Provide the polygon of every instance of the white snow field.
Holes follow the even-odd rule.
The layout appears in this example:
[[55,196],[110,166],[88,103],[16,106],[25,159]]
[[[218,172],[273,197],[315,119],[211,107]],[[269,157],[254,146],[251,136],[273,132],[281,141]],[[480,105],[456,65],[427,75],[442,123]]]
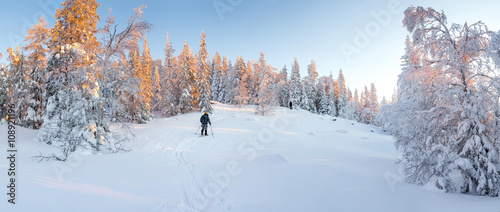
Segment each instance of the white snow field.
[[[500,199],[460,194],[449,194],[430,186],[418,186],[402,182],[393,138],[374,126],[369,126],[342,119],[334,121],[332,117],[315,115],[305,111],[279,108],[273,113],[265,116],[255,114],[252,106],[240,107],[221,104],[214,104],[215,113],[211,116],[214,136],[202,137],[195,135],[201,114],[197,112],[166,118],[159,118],[145,125],[133,125],[137,139],[125,145],[131,152],[91,155],[75,152],[68,162],[36,162],[31,157],[42,153],[47,155],[61,151],[56,147],[36,142],[37,131],[17,127],[16,196],[16,205],[8,203],[7,187],[9,179],[6,172],[10,163],[4,156],[0,161],[0,182],[2,194],[0,211],[231,211],[435,211],[500,211]],[[7,127],[4,123],[0,128],[2,155],[7,155]]]

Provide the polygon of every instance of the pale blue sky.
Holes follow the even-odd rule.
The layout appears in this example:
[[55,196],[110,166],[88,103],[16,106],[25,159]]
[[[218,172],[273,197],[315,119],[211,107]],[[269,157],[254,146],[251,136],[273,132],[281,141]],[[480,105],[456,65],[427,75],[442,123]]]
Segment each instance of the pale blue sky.
[[[400,58],[403,53],[404,41],[407,33],[402,26],[403,10],[410,5],[432,7],[438,10],[443,10],[448,17],[449,23],[475,22],[481,20],[492,30],[496,31],[500,29],[500,2],[492,0],[460,1],[413,1],[403,0],[359,1],[312,0],[308,1],[262,0],[194,0],[126,1],[97,0],[102,4],[98,10],[103,23],[109,8],[113,9],[113,14],[122,27],[135,8],[143,4],[149,6],[144,11],[146,20],[155,25],[148,35],[151,51],[154,58],[163,57],[163,50],[165,46],[165,36],[168,31],[177,55],[186,39],[194,52],[198,50],[201,31],[205,30],[207,47],[212,57],[217,50],[234,62],[237,56],[243,56],[245,60],[257,59],[261,50],[269,63],[280,70],[286,64],[289,71],[294,57],[298,57],[301,68],[301,76],[305,76],[307,66],[312,59],[316,61],[319,75],[328,75],[332,70],[335,78],[342,67],[348,85],[353,91],[375,82],[378,89],[379,101],[384,96],[390,99],[400,71]],[[54,21],[55,5],[59,5],[63,0],[19,0],[17,1],[3,1],[0,10],[0,51],[4,56],[0,61],[5,62],[7,47],[16,45],[27,29],[43,13],[52,27]],[[389,14],[387,21],[380,22],[372,14]],[[365,31],[368,27],[368,40],[362,40],[357,30]],[[341,47],[353,47],[350,55],[343,52]],[[214,6],[214,2],[226,10],[218,11]],[[391,4],[395,4],[398,11],[391,11]]]

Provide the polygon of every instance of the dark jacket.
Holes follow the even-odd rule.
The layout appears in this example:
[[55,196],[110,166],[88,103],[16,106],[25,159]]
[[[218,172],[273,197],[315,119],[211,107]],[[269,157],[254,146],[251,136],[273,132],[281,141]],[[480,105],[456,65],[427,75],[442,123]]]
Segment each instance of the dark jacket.
[[205,114],[201,116],[200,121],[202,124],[207,125],[205,124],[209,123],[211,124],[208,114]]

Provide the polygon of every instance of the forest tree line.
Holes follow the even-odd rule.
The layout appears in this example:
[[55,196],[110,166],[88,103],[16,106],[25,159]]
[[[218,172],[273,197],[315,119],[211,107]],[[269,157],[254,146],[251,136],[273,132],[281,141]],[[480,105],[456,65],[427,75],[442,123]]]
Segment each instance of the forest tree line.
[[153,26],[144,19],[144,6],[134,9],[135,13],[129,18],[125,27],[120,31],[114,17],[109,13],[102,28],[96,28],[100,19],[96,9],[101,5],[94,0],[68,0],[62,3],[62,8],[56,11],[54,28],[50,28],[42,16],[25,37],[26,46],[7,49],[8,65],[0,67],[0,118],[7,118],[7,105],[15,105],[15,114],[8,118],[20,126],[39,130],[39,141],[51,144],[57,144],[63,146],[63,154],[53,158],[64,160],[80,147],[94,151],[106,149],[114,152],[123,149],[121,143],[129,137],[115,138],[110,126],[115,124],[128,130],[128,123],[146,123],[152,119],[154,111],[159,111],[166,117],[198,109],[212,113],[211,101],[240,105],[256,105],[257,112],[264,115],[277,106],[300,108],[316,113],[341,117],[374,125],[379,106],[374,84],[354,93],[347,87],[342,69],[334,79],[333,74],[319,77],[314,60],[307,66],[307,75],[301,78],[300,67],[297,59],[292,63],[290,77],[286,65],[279,71],[267,63],[263,52],[257,60],[246,60],[238,56],[234,62],[216,52],[210,59],[205,40],[206,35],[202,32],[198,51],[195,55],[186,41],[180,53],[176,55],[167,33],[163,59],[152,59],[146,34]]

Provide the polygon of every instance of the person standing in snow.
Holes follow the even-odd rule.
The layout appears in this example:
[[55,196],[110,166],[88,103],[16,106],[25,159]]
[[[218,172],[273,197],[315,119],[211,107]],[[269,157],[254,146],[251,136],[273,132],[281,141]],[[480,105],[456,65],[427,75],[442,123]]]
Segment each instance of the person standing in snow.
[[202,125],[201,134],[202,135],[207,135],[207,124],[210,124],[211,125],[210,119],[207,112],[205,112],[204,115],[201,116],[200,121]]

